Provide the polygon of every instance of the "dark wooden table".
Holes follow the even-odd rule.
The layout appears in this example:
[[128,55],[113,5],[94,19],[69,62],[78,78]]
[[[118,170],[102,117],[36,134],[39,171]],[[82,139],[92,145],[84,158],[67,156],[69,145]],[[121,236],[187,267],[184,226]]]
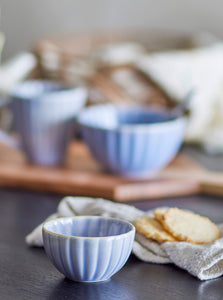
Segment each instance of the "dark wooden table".
[[[177,267],[173,265],[160,265],[141,262],[132,254],[125,266],[106,283],[96,283],[92,284],[76,283],[68,280],[56,270],[46,256],[43,248],[31,248],[27,247],[24,240],[26,235],[56,209],[61,196],[56,195],[8,189],[0,189],[0,266],[1,270],[0,283],[0,300],[57,299],[109,300],[114,299],[131,300],[152,299],[179,300],[183,299],[187,300],[200,299],[217,300],[223,299],[223,278],[202,282]],[[144,201],[132,203],[138,207],[145,210],[162,205],[177,206],[190,209],[202,214],[207,215],[217,223],[223,222],[223,199],[216,197],[194,196],[189,197],[151,201]],[[223,156],[209,157],[196,150],[188,148],[184,149],[210,168],[223,171]]]

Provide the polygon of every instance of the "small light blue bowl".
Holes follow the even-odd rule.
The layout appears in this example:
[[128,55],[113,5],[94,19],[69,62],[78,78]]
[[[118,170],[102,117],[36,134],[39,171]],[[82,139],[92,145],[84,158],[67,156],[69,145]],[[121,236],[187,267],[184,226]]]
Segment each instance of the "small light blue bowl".
[[46,253],[56,268],[68,278],[75,281],[86,282],[95,282],[106,281],[123,267],[127,260],[131,252],[133,245],[135,233],[135,228],[132,224],[125,221],[113,218],[109,218],[94,216],[79,216],[77,217],[68,217],[60,218],[49,221],[44,224],[42,229],[44,246]]
[[164,111],[157,111],[140,107],[117,107],[107,104],[103,105],[97,105],[84,109],[79,115],[78,120],[83,136],[84,140],[88,146],[92,154],[104,168],[106,170],[112,173],[128,177],[140,178],[145,177],[163,168],[172,160],[179,150],[183,140],[186,124],[186,120],[184,117],[174,118]]

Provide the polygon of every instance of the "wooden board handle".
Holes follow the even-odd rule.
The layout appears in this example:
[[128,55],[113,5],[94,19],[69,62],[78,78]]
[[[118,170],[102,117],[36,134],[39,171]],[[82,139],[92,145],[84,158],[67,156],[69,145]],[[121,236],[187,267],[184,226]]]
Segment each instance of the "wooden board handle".
[[198,185],[199,185],[200,192],[206,194],[210,194],[219,196],[223,196],[223,173],[214,172],[208,171],[205,169],[201,168],[199,171],[199,169],[195,170],[191,170],[191,172],[187,172],[180,170],[165,170],[162,174],[161,178],[162,177],[170,179],[170,178],[174,179],[175,178],[187,180],[193,182]]
[[221,173],[210,172],[206,172],[200,183],[200,188],[202,193],[215,195],[219,196],[223,196],[223,174]]

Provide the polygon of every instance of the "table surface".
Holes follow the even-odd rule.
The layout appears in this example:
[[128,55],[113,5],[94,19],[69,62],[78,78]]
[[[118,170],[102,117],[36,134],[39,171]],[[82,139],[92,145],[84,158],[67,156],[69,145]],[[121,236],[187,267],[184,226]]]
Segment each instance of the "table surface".
[[[0,193],[0,264],[1,269],[0,284],[0,299],[4,300],[49,299],[82,299],[86,300],[91,299],[103,300],[120,299],[125,300],[157,299],[186,300],[200,299],[217,300],[223,299],[223,278],[202,282],[174,265],[162,265],[146,263],[139,260],[132,254],[125,265],[109,282],[91,284],[71,282],[57,271],[48,259],[42,248],[29,248],[25,243],[25,236],[37,225],[44,220],[47,216],[55,211],[61,196],[27,191],[7,189],[1,188]],[[145,210],[163,205],[176,206],[191,209],[201,214],[208,216],[217,223],[223,222],[223,199],[217,197],[205,196],[198,196],[186,197],[148,201],[141,201],[133,203],[136,207]],[[223,156],[211,157],[194,148],[185,148],[185,152],[190,154],[203,164],[214,170],[223,171]]]

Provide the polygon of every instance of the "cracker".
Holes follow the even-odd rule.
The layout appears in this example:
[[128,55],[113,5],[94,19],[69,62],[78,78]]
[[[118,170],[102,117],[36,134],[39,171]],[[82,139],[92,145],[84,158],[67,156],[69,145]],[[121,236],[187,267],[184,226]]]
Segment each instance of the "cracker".
[[196,244],[207,244],[213,242],[220,237],[220,231],[217,227],[211,220],[206,217],[201,216],[192,212],[187,211],[176,208],[172,208],[164,212],[161,219],[161,222],[164,228],[170,233],[177,239],[181,241],[185,241]]
[[154,215],[155,219],[159,221],[160,222],[162,222],[164,215],[164,213],[169,209],[167,208],[158,208],[154,210]]
[[165,230],[161,224],[155,219],[151,217],[147,216],[143,216],[135,221],[135,226],[137,231],[142,234],[148,238],[151,238],[159,242],[167,242],[165,241],[173,242],[177,240],[172,236],[172,235],[165,231]]

